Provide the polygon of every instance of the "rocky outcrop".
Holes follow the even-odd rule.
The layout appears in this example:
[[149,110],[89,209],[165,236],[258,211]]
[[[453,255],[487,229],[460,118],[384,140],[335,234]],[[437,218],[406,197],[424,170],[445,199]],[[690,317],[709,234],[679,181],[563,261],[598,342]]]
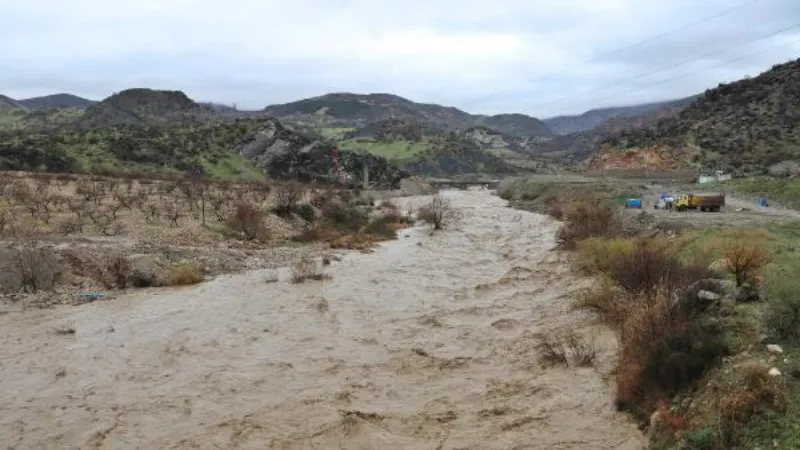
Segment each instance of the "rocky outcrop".
[[[281,179],[296,179],[303,182],[315,181],[333,183],[339,180],[335,171],[333,147],[321,142],[293,132],[274,119],[268,119],[239,147],[239,153],[252,162],[271,177]],[[383,158],[349,151],[339,151],[339,163],[347,184],[362,185],[366,167],[370,184],[392,187],[398,186],[400,180],[409,175],[395,167]]]

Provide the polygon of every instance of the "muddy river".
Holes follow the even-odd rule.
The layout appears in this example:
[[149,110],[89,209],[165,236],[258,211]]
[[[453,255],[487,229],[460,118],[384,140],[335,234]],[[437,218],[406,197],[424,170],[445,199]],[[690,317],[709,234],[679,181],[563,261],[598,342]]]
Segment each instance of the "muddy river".
[[[570,310],[570,293],[587,284],[570,276],[563,255],[552,251],[557,223],[546,217],[508,209],[504,201],[486,191],[447,191],[446,195],[461,216],[449,229],[432,235],[422,226],[400,231],[400,237],[370,254],[353,253],[325,268],[331,279],[292,285],[285,270],[278,282],[266,283],[264,270],[226,276],[189,288],[143,290],[82,306],[0,315],[0,443],[4,449],[513,449],[641,449],[643,438],[625,416],[614,411],[608,377],[614,353],[614,336],[586,314]],[[540,368],[535,347],[537,333],[570,328],[594,339],[600,352],[596,367]],[[419,202],[422,198],[404,198],[397,203]]]

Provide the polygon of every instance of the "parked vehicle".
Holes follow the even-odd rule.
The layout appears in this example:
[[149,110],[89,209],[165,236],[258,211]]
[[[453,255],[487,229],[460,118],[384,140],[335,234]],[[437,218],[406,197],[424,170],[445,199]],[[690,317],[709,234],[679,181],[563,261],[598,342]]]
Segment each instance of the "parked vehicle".
[[691,193],[682,195],[674,202],[674,208],[680,211],[695,210],[717,212],[725,205],[725,194],[707,194],[709,193],[695,194]]

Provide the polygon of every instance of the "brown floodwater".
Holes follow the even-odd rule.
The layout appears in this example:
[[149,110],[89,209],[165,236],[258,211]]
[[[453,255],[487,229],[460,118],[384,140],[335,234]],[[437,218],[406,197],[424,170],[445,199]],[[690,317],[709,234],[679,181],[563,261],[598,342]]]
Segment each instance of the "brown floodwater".
[[[138,291],[82,306],[10,313],[0,317],[0,444],[9,449],[596,449],[639,449],[645,446],[643,437],[626,417],[613,409],[611,386],[604,380],[611,367],[616,346],[613,335],[587,314],[570,310],[571,293],[587,284],[569,274],[563,255],[551,250],[557,225],[551,218],[506,208],[504,201],[486,191],[446,191],[460,217],[447,230],[431,234],[422,226],[400,231],[400,239],[384,244],[372,254],[351,253],[324,269],[331,279],[297,284],[290,283],[288,269],[281,270],[279,282],[266,283],[264,270],[224,276],[193,287]],[[597,367],[540,367],[536,347],[537,333],[566,329],[575,330],[595,341],[599,352]],[[408,202],[419,205],[423,197],[397,199],[403,210]],[[76,334],[58,333],[73,327]]]

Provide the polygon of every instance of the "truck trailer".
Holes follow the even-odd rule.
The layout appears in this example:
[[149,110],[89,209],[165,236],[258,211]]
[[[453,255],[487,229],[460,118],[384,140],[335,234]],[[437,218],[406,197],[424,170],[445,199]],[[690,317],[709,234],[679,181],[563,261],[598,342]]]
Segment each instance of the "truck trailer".
[[708,193],[696,194],[691,193],[682,195],[674,202],[674,208],[680,211],[695,210],[715,212],[719,212],[721,208],[725,205],[725,194],[712,194]]

